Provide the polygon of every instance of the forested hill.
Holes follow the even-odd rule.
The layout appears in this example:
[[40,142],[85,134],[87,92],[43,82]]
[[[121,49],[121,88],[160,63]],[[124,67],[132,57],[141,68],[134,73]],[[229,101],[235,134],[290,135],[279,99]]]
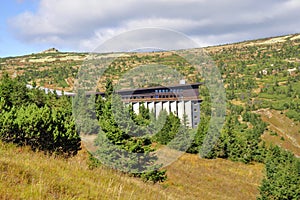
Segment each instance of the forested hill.
[[[262,70],[269,69],[269,74],[274,70],[279,70],[297,67],[299,51],[300,34],[290,35],[242,42],[238,43],[204,48],[205,51],[212,57],[219,67],[231,66],[235,68],[237,73],[257,73]],[[37,85],[49,88],[58,89],[68,91],[72,91],[75,78],[79,68],[86,59],[89,53],[61,52],[55,49],[23,56],[0,58],[0,75],[7,72],[11,77],[21,76],[29,83],[35,82]],[[184,62],[174,54],[165,52],[157,52],[153,53],[131,53],[131,57],[126,54],[118,55],[118,59],[114,60],[109,72],[109,76],[116,79],[123,73],[137,66],[148,63],[153,62],[166,65],[177,66],[180,71],[192,81],[196,80],[195,76],[187,63]]]
[[[225,45],[209,47],[203,48],[217,65],[223,77],[227,93],[227,99],[235,105],[240,106],[250,105],[256,112],[261,114],[264,121],[271,123],[269,133],[263,136],[266,140],[274,142],[300,155],[299,146],[300,135],[298,123],[294,123],[293,120],[300,121],[299,102],[300,85],[299,80],[300,54],[300,34],[292,34],[290,35],[260,39]],[[7,72],[11,77],[19,76],[27,83],[54,89],[69,91],[73,90],[74,81],[77,76],[78,69],[82,65],[89,54],[88,53],[60,52],[54,48],[49,50],[34,54],[15,57],[0,58],[0,76]],[[152,53],[141,53],[119,54],[105,74],[114,81],[118,80],[122,75],[137,66],[144,65],[148,63],[155,63],[170,66],[181,72],[186,77],[180,77],[185,79],[189,82],[194,82],[199,80],[191,66],[176,54],[169,52],[156,52]],[[162,77],[155,77],[158,73],[151,75],[151,71],[144,68],[143,71],[136,71],[127,82],[119,81],[126,87],[148,87],[147,82],[154,78],[168,81]],[[98,84],[99,90],[104,90],[105,76]],[[146,79],[141,81],[135,77]],[[142,81],[146,83],[141,85]],[[164,82],[165,85],[169,84]]]
[[[140,111],[137,115],[130,106],[125,107],[120,98],[111,98],[113,87],[117,82],[124,88],[149,87],[152,79],[159,79],[163,85],[173,84],[159,66],[168,66],[179,74],[177,80],[184,79],[190,83],[204,80],[194,67],[175,52],[129,53],[97,55],[114,58],[97,84],[99,90],[105,90],[105,98],[94,97],[96,119],[91,124],[89,112],[73,112],[71,98],[66,96],[59,97],[55,94],[44,94],[38,87],[72,91],[80,67],[85,63],[88,53],[63,53],[54,49],[40,53],[16,57],[0,58],[1,75],[0,84],[0,151],[5,153],[0,159],[0,184],[0,199],[19,198],[10,191],[23,191],[19,187],[25,187],[24,199],[33,193],[41,198],[43,189],[54,198],[61,197],[69,198],[90,197],[90,190],[86,193],[76,193],[72,184],[74,180],[69,177],[69,165],[64,158],[75,158],[82,153],[79,134],[93,132],[93,123],[100,125],[95,143],[99,148],[96,152],[96,156],[103,158],[102,163],[91,156],[87,156],[78,162],[89,161],[88,166],[99,173],[105,174],[104,164],[112,162],[121,157],[117,164],[121,166],[126,165],[125,174],[140,178],[145,181],[164,182],[154,190],[166,198],[208,199],[214,198],[223,199],[225,192],[227,199],[248,197],[262,199],[300,199],[300,160],[300,111],[300,34],[250,41],[233,44],[204,48],[219,70],[226,90],[226,113],[224,126],[217,136],[207,134],[209,129],[215,133],[219,133],[215,126],[209,126],[212,110],[210,92],[205,84],[198,89],[202,100],[201,107],[200,122],[197,129],[191,129],[172,113],[163,112],[156,118],[146,107],[140,106]],[[129,172],[128,164],[137,167],[136,161],[130,162],[118,153],[124,150],[134,153],[141,152],[150,156],[144,158],[143,163],[154,162],[156,158],[151,153],[171,142],[171,148],[181,151],[186,146],[184,141],[192,141],[185,155],[172,165],[164,168],[157,166],[149,172],[140,174]],[[57,155],[63,162],[58,162],[62,169],[67,169],[61,175],[67,182],[62,179],[49,179],[51,183],[37,177],[48,167],[41,168],[38,164],[45,156],[38,157],[35,164],[40,171],[32,170],[31,165],[25,165],[28,169],[23,169],[23,164],[14,161],[11,151],[24,151],[5,143],[14,143],[20,146],[30,146],[33,151],[41,151],[48,155]],[[128,188],[129,182],[124,179],[120,183],[125,184],[115,187],[116,181],[105,178],[106,194],[122,195],[123,187],[127,197],[140,187]],[[79,176],[78,180],[86,180],[86,185],[94,184],[93,174],[84,169],[80,174],[87,175],[89,179]],[[196,172],[204,168],[202,180],[207,180],[198,185],[199,181],[192,172]],[[75,126],[76,115],[81,115],[79,122],[88,126]],[[114,144],[112,149],[103,142],[105,138]],[[27,151],[19,156],[31,157],[34,153]],[[129,71],[140,66],[151,66],[156,63],[156,68],[147,67]],[[130,71],[130,76],[124,81],[121,76]],[[150,126],[150,134],[145,134],[145,126]],[[54,173],[45,174],[50,177],[60,172],[59,168]],[[33,188],[38,184],[42,188],[37,192]],[[243,194],[232,193],[232,187]],[[190,49],[189,52],[198,52],[202,49]],[[26,88],[26,84],[34,85],[33,89]],[[219,165],[220,161],[226,165],[223,172],[223,166]],[[129,128],[123,129],[117,122]],[[264,165],[263,176],[259,173]],[[228,185],[226,191],[222,190],[224,185]],[[139,125],[132,127],[132,122]],[[16,160],[23,160],[16,155]],[[196,156],[200,152],[201,159]],[[208,153],[202,154],[208,149]]]
[[[209,47],[203,48],[213,60],[218,67],[224,80],[227,94],[227,98],[233,105],[240,106],[250,106],[253,111],[260,114],[265,122],[270,123],[269,129],[263,137],[266,141],[271,141],[289,150],[300,156],[299,143],[300,138],[299,133],[300,126],[298,123],[300,119],[299,102],[300,85],[299,80],[300,56],[300,34],[292,34],[290,35],[260,39],[232,44]],[[74,81],[77,76],[78,70],[89,54],[88,53],[60,52],[55,49],[39,53],[15,57],[0,58],[0,76],[7,73],[12,77],[19,77],[27,83],[54,89],[69,91],[73,91]],[[200,79],[196,74],[195,69],[174,52],[155,52],[151,53],[144,53],[118,54],[116,59],[112,63],[107,71],[106,75],[114,81],[118,80],[122,75],[135,67],[149,63],[153,63],[170,66],[183,74],[185,79],[189,82],[199,81]],[[162,77],[155,77],[158,73],[152,74],[151,70],[143,67],[142,71],[135,71],[127,82],[119,82],[125,87],[148,87],[147,82],[154,78],[164,80],[165,86],[167,80]],[[98,86],[100,90],[104,90],[105,76],[99,81]],[[197,49],[191,49],[191,51],[197,51]]]

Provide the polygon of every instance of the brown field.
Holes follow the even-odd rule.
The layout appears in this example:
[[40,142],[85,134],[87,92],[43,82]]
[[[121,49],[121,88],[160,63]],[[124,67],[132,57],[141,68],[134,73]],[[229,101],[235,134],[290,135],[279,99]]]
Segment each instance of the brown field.
[[201,159],[196,155],[186,154],[184,156],[167,168],[168,180],[161,185],[167,185],[166,192],[176,199],[256,199],[257,195],[259,194],[258,187],[263,176],[263,165],[255,163],[247,165],[222,159],[211,160]]
[[168,180],[161,184],[144,183],[141,180],[104,167],[100,167],[92,170],[88,169],[87,161],[88,155],[85,150],[80,151],[78,155],[68,160],[45,155],[41,153],[35,153],[25,148],[13,147],[15,146],[0,143],[0,199],[255,199],[258,194],[258,186],[263,176],[263,165],[254,163],[247,165],[220,159],[212,160],[201,159],[196,155],[186,154],[173,164],[167,167]]

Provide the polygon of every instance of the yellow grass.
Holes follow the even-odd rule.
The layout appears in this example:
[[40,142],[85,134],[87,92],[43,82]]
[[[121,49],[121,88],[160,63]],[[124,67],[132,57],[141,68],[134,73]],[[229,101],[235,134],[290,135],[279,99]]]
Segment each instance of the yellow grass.
[[167,195],[163,191],[159,191],[157,186],[153,187],[153,184],[146,184],[136,179],[109,169],[101,168],[89,170],[86,163],[87,153],[83,151],[77,156],[67,161],[63,159],[46,156],[40,153],[34,153],[26,149],[16,148],[1,144],[0,151],[0,199],[148,199],[167,199]]
[[162,184],[170,186],[166,190],[170,195],[176,199],[251,199],[255,199],[259,193],[258,188],[262,178],[263,164],[253,164],[247,165],[222,159],[210,160],[204,159],[200,159],[197,155],[185,154],[178,161],[167,167],[168,180]]
[[82,151],[76,156],[68,160],[57,158],[47,156],[41,153],[36,153],[32,152],[26,148],[18,148],[11,145],[0,143],[0,199],[157,199],[255,199],[258,193],[257,188],[262,178],[263,165],[259,164],[247,165],[220,159],[214,160],[209,160],[201,159],[196,155],[186,154],[173,164],[167,167],[168,180],[164,183],[158,184],[145,183],[138,179],[104,167],[97,168],[92,170],[88,169],[87,160],[88,155],[86,151]]

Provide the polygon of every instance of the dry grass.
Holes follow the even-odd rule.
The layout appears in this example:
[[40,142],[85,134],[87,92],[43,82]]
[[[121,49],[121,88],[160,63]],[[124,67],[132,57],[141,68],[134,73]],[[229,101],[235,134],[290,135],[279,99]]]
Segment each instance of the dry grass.
[[201,159],[196,155],[186,154],[173,164],[167,167],[168,181],[162,184],[157,184],[145,183],[140,180],[106,168],[102,167],[93,170],[89,170],[87,164],[88,155],[86,151],[81,151],[78,155],[71,159],[67,160],[47,156],[41,153],[35,153],[25,148],[17,148],[11,145],[4,144],[0,143],[0,199],[255,199],[258,193],[257,187],[260,182],[262,177],[263,165],[259,164],[247,165],[220,159],[214,160],[209,160]]
[[275,132],[279,135],[277,136],[272,135],[271,136],[270,131],[266,131],[264,135],[261,137],[268,143],[270,143],[278,145],[285,149],[286,149],[292,152],[297,156],[299,157],[300,155],[300,126],[299,122],[295,122],[287,117],[279,111],[268,109],[262,109],[257,112],[262,115],[262,120],[268,123],[269,123],[269,130]]
[[167,199],[167,195],[160,189],[159,185],[147,184],[136,179],[109,169],[99,168],[90,171],[86,163],[87,153],[83,151],[77,156],[67,161],[63,159],[46,156],[40,153],[34,153],[29,150],[12,147],[6,145],[0,144],[0,195],[0,199]]
[[263,164],[254,164],[246,165],[242,163],[237,163],[222,159],[211,160],[201,159],[196,155],[186,154],[170,166],[167,167],[168,181],[162,184],[169,186],[166,190],[174,199],[255,199],[258,194],[258,187],[262,178]]

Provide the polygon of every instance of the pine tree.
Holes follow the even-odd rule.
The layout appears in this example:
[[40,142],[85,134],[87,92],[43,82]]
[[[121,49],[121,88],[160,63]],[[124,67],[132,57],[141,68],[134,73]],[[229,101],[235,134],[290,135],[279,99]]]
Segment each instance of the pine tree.
[[261,186],[259,187],[260,191],[260,196],[258,199],[262,200],[265,199],[273,199],[280,200],[284,199],[289,200],[289,199],[294,200],[298,200],[300,197],[300,160],[294,157],[295,156],[291,153],[281,149],[277,146],[273,147],[269,147],[265,161],[266,172],[266,176],[263,180]]
[[[97,107],[100,108],[98,112],[99,123],[101,127],[95,143],[97,149],[94,153],[94,156],[98,158],[100,162],[116,169],[142,177],[147,180],[150,180],[154,182],[159,181],[163,181],[165,178],[165,172],[159,170],[160,165],[153,165],[157,157],[151,154],[152,149],[151,146],[151,141],[149,137],[149,132],[145,125],[147,125],[151,117],[148,110],[140,106],[141,113],[137,116],[133,111],[132,106],[127,106],[121,101],[121,97],[117,95],[113,95],[111,92],[111,81],[107,81],[106,89],[105,100],[98,100],[102,105]],[[141,172],[146,172],[142,174]]]

